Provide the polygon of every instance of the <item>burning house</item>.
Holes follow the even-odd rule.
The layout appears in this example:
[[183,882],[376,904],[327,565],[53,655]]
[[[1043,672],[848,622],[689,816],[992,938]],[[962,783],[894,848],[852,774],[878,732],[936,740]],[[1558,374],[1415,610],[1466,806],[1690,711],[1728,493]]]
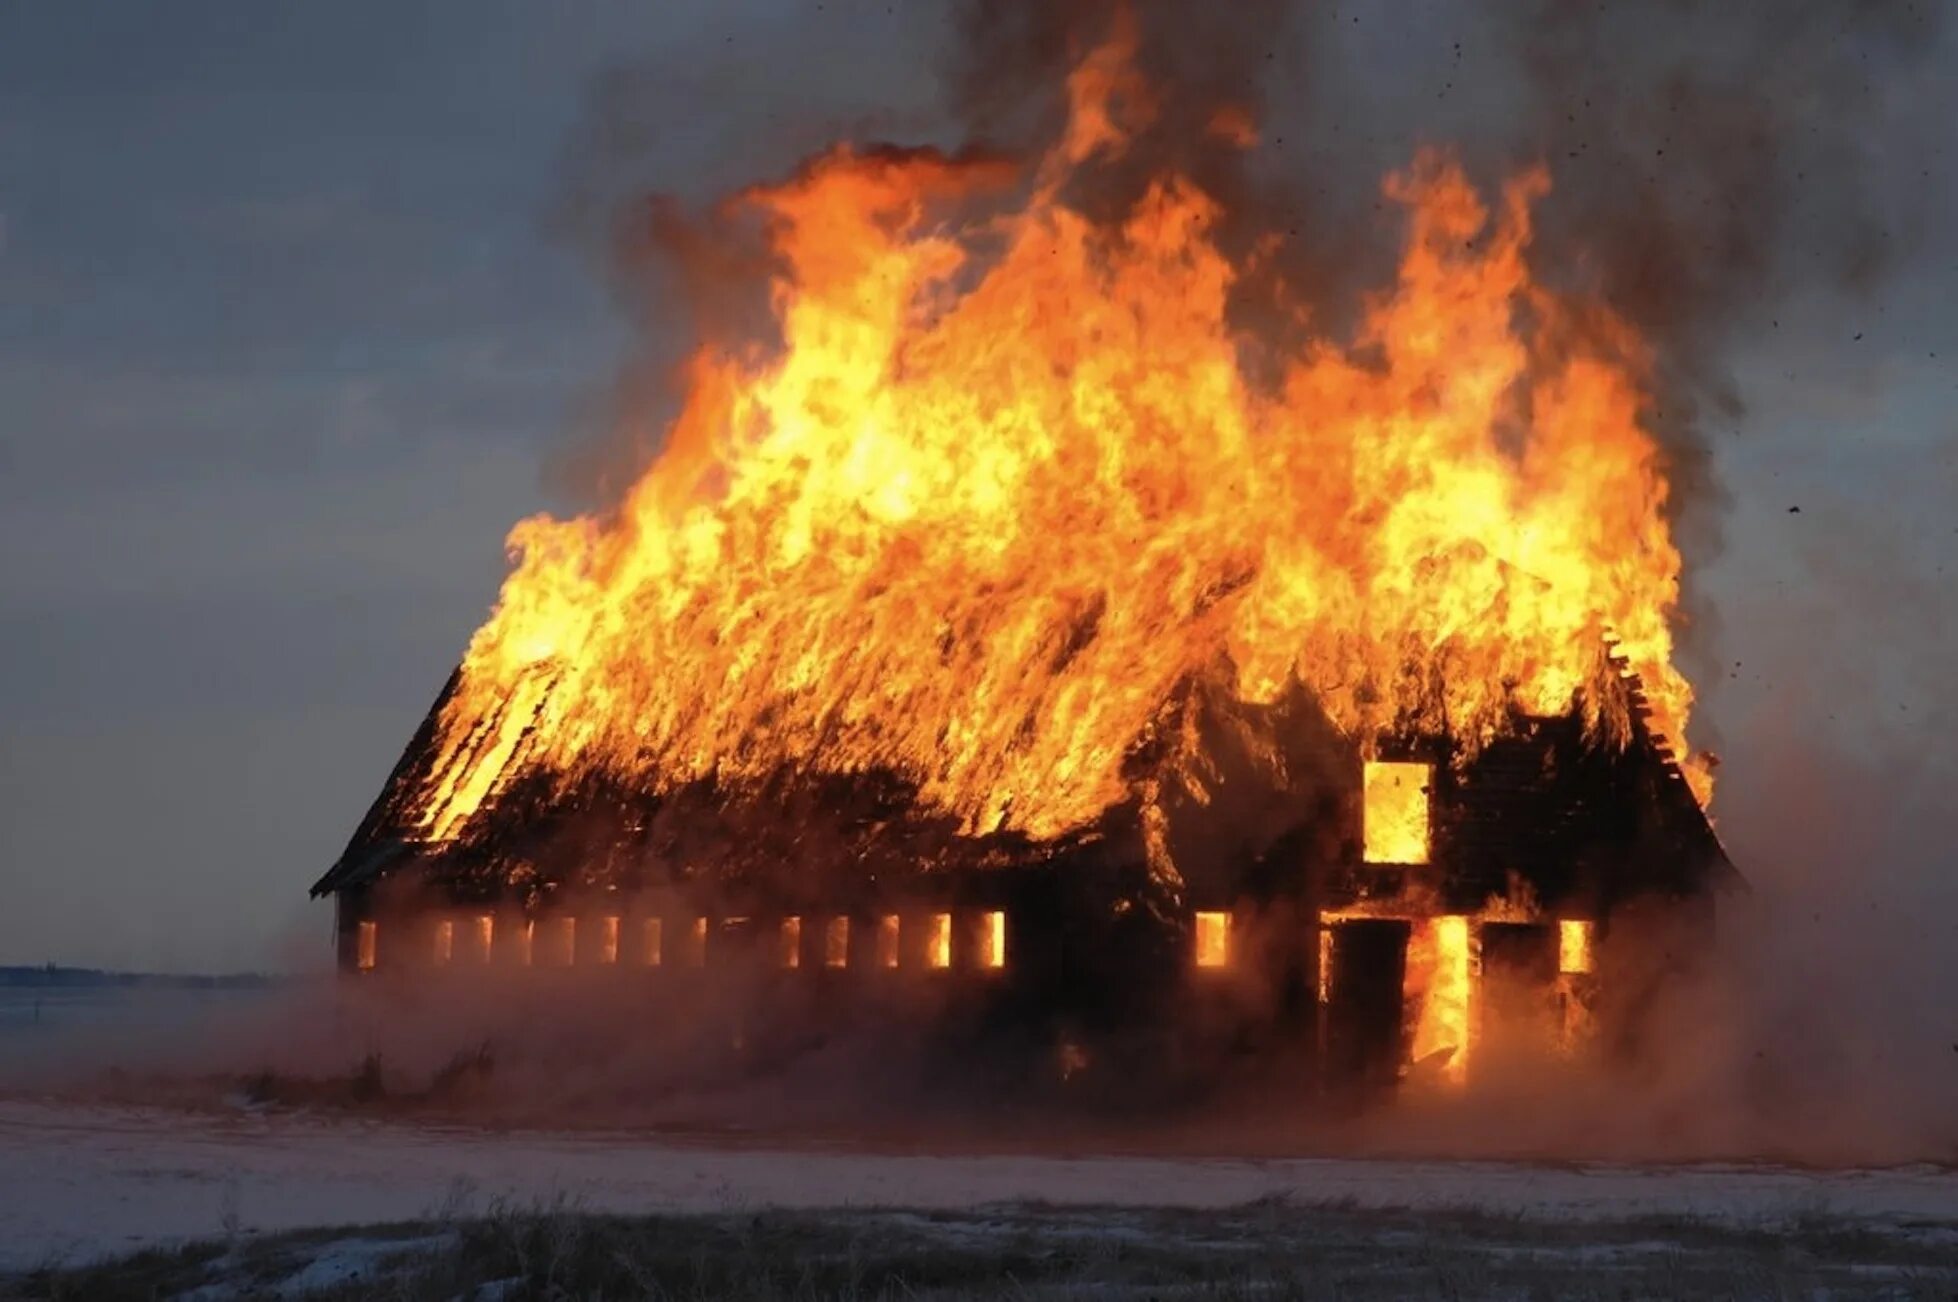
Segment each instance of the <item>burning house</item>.
[[1665,459],[1645,420],[1647,351],[1608,307],[1532,274],[1529,213],[1549,179],[1526,172],[1491,207],[1448,159],[1424,155],[1385,188],[1408,215],[1400,269],[1346,345],[1310,336],[1307,312],[1267,336],[1235,324],[1232,295],[1265,267],[1221,247],[1219,203],[1174,172],[1153,173],[1117,210],[1075,202],[1081,176],[1126,154],[1137,114],[1148,113],[1120,31],[1071,73],[1068,130],[1034,162],[839,146],[781,185],[742,192],[700,237],[756,241],[778,338],[704,341],[686,365],[686,400],[642,478],[607,517],[524,521],[500,601],[317,894],[335,898],[340,966],[361,977],[572,967],[670,1002],[738,975],[763,997],[835,1009],[892,1008],[892,991],[933,991],[930,1016],[1049,1055],[1141,1053],[1153,1065],[1295,1055],[1328,1081],[1463,1080],[1486,1042],[1514,1033],[1568,1046],[1591,1037],[1644,974],[1652,934],[1703,927],[1728,864],[1706,816],[1712,762],[1686,744],[1693,691],[1672,661],[1681,558],[1670,537]]

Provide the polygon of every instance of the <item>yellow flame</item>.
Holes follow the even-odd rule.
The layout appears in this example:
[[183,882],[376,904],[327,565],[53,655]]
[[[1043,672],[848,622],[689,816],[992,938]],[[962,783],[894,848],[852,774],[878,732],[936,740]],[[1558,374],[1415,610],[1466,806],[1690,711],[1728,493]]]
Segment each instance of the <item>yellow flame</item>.
[[1365,860],[1370,863],[1391,864],[1426,864],[1430,856],[1431,765],[1416,763],[1367,761],[1363,770],[1363,832]]
[[1564,919],[1559,921],[1559,972],[1566,974],[1590,974],[1593,970],[1593,924],[1587,920]]
[[987,911],[981,915],[979,966],[988,969],[1004,968],[1006,960],[1006,914],[1002,911]]
[[453,836],[517,762],[568,783],[595,769],[654,790],[710,776],[736,782],[795,766],[837,773],[892,769],[970,827],[1056,835],[1125,797],[1122,757],[1178,682],[1222,674],[1244,700],[1269,701],[1295,679],[1314,689],[1337,724],[1367,742],[1390,725],[1446,730],[1472,748],[1504,728],[1510,707],[1560,714],[1597,671],[1596,648],[1612,634],[1704,800],[1711,778],[1685,745],[1692,690],[1671,659],[1681,560],[1669,532],[1664,456],[1647,428],[1649,352],[1609,307],[1539,283],[1530,271],[1531,207],[1550,185],[1540,169],[1515,177],[1491,206],[1444,154],[1425,152],[1384,186],[1407,225],[1397,276],[1374,295],[1352,340],[1320,336],[1282,356],[1232,325],[1232,289],[1262,270],[1220,249],[1221,201],[1165,167],[1126,214],[1089,215],[1066,200],[1073,171],[1127,152],[1152,99],[1130,63],[1134,33],[1120,31],[1069,77],[1070,126],[1024,187],[1011,166],[836,147],[784,184],[745,191],[729,210],[764,219],[781,273],[772,288],[780,350],[707,339],[687,364],[688,394],[657,458],[608,518],[529,518],[509,535],[516,566],[468,651],[421,807],[427,836]]
[[948,968],[951,961],[951,945],[952,919],[949,913],[935,913],[928,916],[927,923],[926,954],[927,965],[932,968]]
[[1203,968],[1220,968],[1228,965],[1229,958],[1229,914],[1221,911],[1197,911],[1194,916],[1196,965]]
[[1469,919],[1458,914],[1414,922],[1409,939],[1407,973],[1410,995],[1419,1001],[1411,1056],[1416,1065],[1439,1060],[1441,1079],[1454,1086],[1466,1082],[1473,1035],[1473,960]]

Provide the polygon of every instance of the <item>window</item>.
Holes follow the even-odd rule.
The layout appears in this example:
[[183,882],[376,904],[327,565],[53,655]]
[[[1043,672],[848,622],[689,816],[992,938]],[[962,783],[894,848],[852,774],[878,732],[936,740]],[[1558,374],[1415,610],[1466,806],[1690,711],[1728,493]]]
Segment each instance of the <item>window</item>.
[[598,962],[607,965],[616,964],[618,957],[620,930],[620,918],[614,914],[601,918],[598,956]]
[[935,913],[928,916],[926,959],[928,967],[939,969],[949,968],[950,962],[952,920],[950,913]]
[[1593,942],[1593,922],[1567,919],[1559,921],[1559,972],[1565,974],[1590,974],[1594,969]]
[[831,968],[847,967],[850,921],[847,916],[839,915],[829,918],[825,932],[824,958],[825,966]]
[[1424,864],[1430,861],[1430,791],[1433,768],[1428,764],[1367,761],[1363,777],[1363,824],[1365,862],[1379,864]]
[[662,918],[652,917],[642,920],[641,962],[646,966],[656,967],[662,964]]
[[516,939],[517,962],[521,966],[529,967],[532,963],[536,920],[526,918],[517,934]]
[[780,967],[791,969],[800,967],[801,955],[801,918],[797,916],[788,916],[781,920],[779,936],[780,957]]
[[1197,966],[1204,968],[1223,968],[1229,963],[1229,913],[1221,911],[1197,911],[1195,915],[1195,953]]
[[900,917],[896,914],[886,914],[879,919],[877,938],[877,963],[879,967],[894,969],[900,965]]
[[453,956],[454,936],[454,923],[452,919],[441,919],[436,922],[434,931],[433,960],[438,965],[446,965],[451,962]]
[[705,963],[709,919],[703,916],[695,918],[692,925],[687,957],[688,966],[703,967]]
[[370,920],[357,922],[356,935],[356,969],[364,972],[374,970],[377,958],[377,923]]
[[997,969],[1005,967],[1006,939],[1005,915],[1003,911],[988,911],[980,914],[978,934],[979,945],[978,964],[982,969]]
[[570,966],[576,961],[577,919],[572,916],[566,916],[554,920],[554,941],[550,960],[557,966]]
[[493,954],[494,928],[494,916],[486,914],[476,916],[473,922],[473,939],[476,961],[486,964],[490,962]]

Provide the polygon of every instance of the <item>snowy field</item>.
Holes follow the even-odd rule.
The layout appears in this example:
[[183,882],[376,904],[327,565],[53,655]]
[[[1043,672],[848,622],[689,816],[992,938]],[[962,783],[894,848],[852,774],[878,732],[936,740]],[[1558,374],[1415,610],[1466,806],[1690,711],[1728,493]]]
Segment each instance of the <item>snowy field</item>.
[[593,1212],[652,1213],[880,1207],[956,1211],[1035,1202],[1079,1206],[1217,1209],[1263,1200],[1364,1209],[1464,1210],[1536,1221],[1621,1223],[1660,1217],[1755,1229],[1823,1223],[1915,1238],[1944,1237],[1958,1257],[1958,1173],[1926,1167],[1826,1172],[1723,1164],[1664,1168],[1475,1162],[997,1154],[948,1156],[835,1146],[732,1143],[640,1134],[499,1132],[266,1113],[194,1113],[0,1098],[0,1271],[16,1271],[183,1241],[329,1226],[451,1218],[500,1205],[541,1206],[562,1202]]

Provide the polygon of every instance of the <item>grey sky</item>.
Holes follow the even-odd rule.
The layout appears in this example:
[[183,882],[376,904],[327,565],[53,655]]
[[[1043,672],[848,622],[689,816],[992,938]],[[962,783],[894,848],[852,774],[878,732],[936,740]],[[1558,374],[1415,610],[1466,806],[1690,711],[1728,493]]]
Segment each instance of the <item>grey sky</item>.
[[[523,513],[559,504],[575,451],[601,435],[620,366],[638,343],[568,217],[594,172],[571,143],[597,94],[639,127],[604,179],[701,195],[781,169],[849,123],[898,138],[944,130],[933,110],[936,18],[919,6],[672,3],[61,4],[0,0],[0,882],[0,962],[62,961],[195,970],[324,962],[327,907],[304,902],[305,887],[332,860],[495,593],[504,531]],[[1798,295],[1736,357],[1750,409],[1718,442],[1729,492],[1725,547],[1706,573],[1720,625],[1695,658],[1725,769],[1721,824],[1739,856],[1779,842],[1789,747],[1806,740],[1864,763],[1913,765],[1876,789],[1908,832],[1951,809],[1958,599],[1958,247],[1949,206],[1925,215],[1928,235],[1899,275],[1866,302]],[[1353,148],[1395,161],[1412,136],[1448,140],[1448,114],[1502,111],[1496,81],[1474,82],[1433,121],[1415,91],[1452,72],[1437,6],[1405,4],[1402,22],[1362,25],[1344,55],[1380,67],[1379,104],[1353,104]],[[1888,91],[1900,146],[1881,166],[1932,170],[1948,197],[1957,165],[1936,87],[1958,78],[1950,31],[1931,66]],[[1940,850],[1912,841],[1899,885],[1908,898],[1958,905],[1948,828]]]

